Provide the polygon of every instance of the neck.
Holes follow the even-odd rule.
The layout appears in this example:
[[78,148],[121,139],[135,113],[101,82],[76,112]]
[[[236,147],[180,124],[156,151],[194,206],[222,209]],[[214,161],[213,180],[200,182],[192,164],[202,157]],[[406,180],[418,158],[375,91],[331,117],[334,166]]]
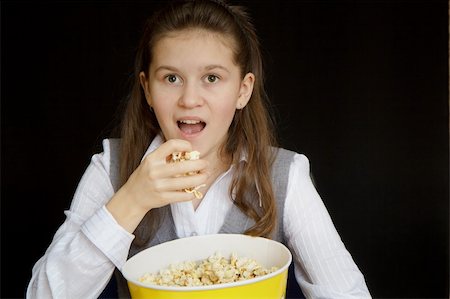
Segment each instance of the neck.
[[[205,157],[206,161],[207,159],[210,165],[207,171],[209,175],[206,183],[206,187],[199,189],[204,194],[206,194],[210,187],[222,173],[226,172],[229,168],[231,164],[231,158],[227,157],[228,158],[220,157],[218,153],[209,157]],[[195,198],[192,202],[195,210],[200,204],[202,199]]]

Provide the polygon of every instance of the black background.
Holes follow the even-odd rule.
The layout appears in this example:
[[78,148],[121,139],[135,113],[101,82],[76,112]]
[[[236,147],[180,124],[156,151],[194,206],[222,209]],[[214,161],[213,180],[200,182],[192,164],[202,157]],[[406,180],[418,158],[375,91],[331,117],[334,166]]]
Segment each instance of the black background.
[[[242,1],[249,7],[260,36],[267,64],[267,89],[276,110],[281,143],[285,147],[306,154],[310,160],[319,191],[344,242],[364,275],[374,298],[448,298],[449,260],[449,227],[448,6],[446,1],[312,1]],[[23,297],[33,264],[43,255],[55,231],[64,220],[63,211],[69,207],[76,186],[92,155],[100,150],[101,140],[107,137],[116,122],[119,105],[127,91],[135,47],[144,19],[159,4],[151,1],[75,2],[45,2],[1,1],[1,298]]]

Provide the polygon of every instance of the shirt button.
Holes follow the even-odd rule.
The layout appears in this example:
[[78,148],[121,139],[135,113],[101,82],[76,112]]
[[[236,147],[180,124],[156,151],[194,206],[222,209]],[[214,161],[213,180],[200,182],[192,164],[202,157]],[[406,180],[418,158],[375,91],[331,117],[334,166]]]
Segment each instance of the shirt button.
[[197,236],[198,235],[197,232],[193,232],[192,231],[191,236]]

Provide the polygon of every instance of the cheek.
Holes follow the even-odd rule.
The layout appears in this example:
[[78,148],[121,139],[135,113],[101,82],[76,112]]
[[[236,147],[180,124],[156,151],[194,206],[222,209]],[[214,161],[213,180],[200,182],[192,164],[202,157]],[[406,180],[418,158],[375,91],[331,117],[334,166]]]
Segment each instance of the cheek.
[[169,94],[171,93],[162,92],[158,90],[158,92],[153,92],[150,94],[151,98],[152,104],[153,109],[161,114],[165,112],[170,111],[174,108],[170,105],[172,105],[172,101],[173,95]]
[[167,97],[160,95],[153,94],[152,97],[152,106],[153,112],[155,115],[162,130],[163,129],[164,130],[171,122],[171,116],[173,111],[173,107]]
[[155,112],[155,113],[159,114],[164,115],[164,113],[168,111],[169,109],[168,105],[164,101],[154,100],[153,103],[152,107]]
[[232,121],[234,117],[236,110],[236,103],[234,102],[227,102],[229,103],[218,105],[216,106],[215,117],[219,120],[222,125],[225,124],[229,125]]
[[230,87],[226,88],[224,88],[219,92],[215,94],[215,98],[217,99],[215,102],[216,109],[220,111],[224,114],[234,114],[236,107],[239,95],[238,91],[237,90],[236,91],[234,86]]

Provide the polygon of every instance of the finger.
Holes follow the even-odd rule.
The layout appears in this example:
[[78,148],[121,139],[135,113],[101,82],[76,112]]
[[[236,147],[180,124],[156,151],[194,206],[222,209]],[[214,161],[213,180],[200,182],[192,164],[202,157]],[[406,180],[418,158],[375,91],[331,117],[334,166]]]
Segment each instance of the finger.
[[171,155],[173,152],[177,152],[192,151],[192,146],[188,141],[180,139],[170,139],[164,143],[157,149],[153,152],[153,156],[157,159],[165,161],[167,156]]
[[182,190],[195,187],[200,186],[206,183],[208,176],[207,172],[194,175],[175,178],[171,178],[163,179],[159,180],[158,184],[158,188],[159,192],[166,192]]
[[168,204],[178,202],[182,202],[191,201],[196,198],[194,194],[185,192],[181,190],[178,191],[176,191],[168,192],[164,193],[164,198],[167,203]]
[[176,177],[195,174],[202,172],[206,172],[209,162],[205,160],[200,159],[198,160],[188,160],[180,162],[174,163],[170,163],[165,167],[161,167],[160,171],[163,177]]

